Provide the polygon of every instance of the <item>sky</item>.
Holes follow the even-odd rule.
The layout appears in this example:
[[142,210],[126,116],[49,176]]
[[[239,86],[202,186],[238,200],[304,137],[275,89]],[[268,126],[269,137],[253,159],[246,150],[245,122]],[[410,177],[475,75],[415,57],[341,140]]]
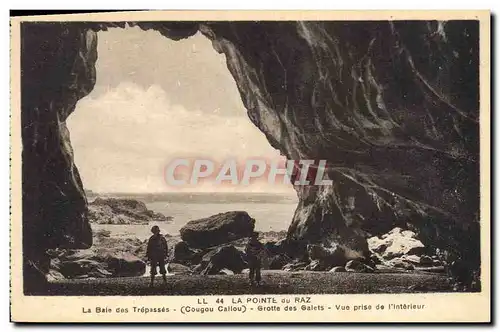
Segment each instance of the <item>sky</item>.
[[77,165],[85,188],[98,192],[245,192],[262,192],[293,193],[291,185],[269,184],[265,178],[259,179],[247,186],[217,185],[208,179],[195,186],[170,186],[166,183],[164,173],[166,168],[175,158],[209,158],[219,166],[229,159],[245,160],[257,157],[272,161],[281,159],[279,152],[270,146],[265,137],[249,120],[237,89],[236,84],[225,64],[225,56],[216,52],[208,39],[200,34],[180,41],[169,40],[155,31],[144,31],[137,27],[122,29],[116,28],[98,33],[98,58],[96,66],[97,78],[95,87],[90,94],[79,101],[75,110],[67,120]]

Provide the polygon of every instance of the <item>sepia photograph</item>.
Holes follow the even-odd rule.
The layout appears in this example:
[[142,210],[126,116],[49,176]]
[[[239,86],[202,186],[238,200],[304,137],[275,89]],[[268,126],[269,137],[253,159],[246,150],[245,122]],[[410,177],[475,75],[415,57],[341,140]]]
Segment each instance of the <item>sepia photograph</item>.
[[[489,143],[489,12],[462,12],[462,17],[432,11],[421,17],[389,15],[322,15],[251,15],[197,15],[150,13],[87,14],[12,18],[12,135],[12,167],[11,265],[12,291],[27,301],[82,300],[95,298],[142,302],[133,305],[77,305],[72,317],[84,317],[127,321],[130,317],[117,314],[171,313],[173,320],[199,320],[193,316],[232,311],[244,322],[244,312],[291,311],[279,321],[294,321],[311,311],[329,321],[328,312],[388,310],[392,312],[425,311],[433,301],[423,296],[461,296],[461,306],[468,296],[490,303],[489,208],[489,162],[485,163],[482,139]],[[354,300],[354,295],[390,297],[391,301],[344,304],[337,297]],[[67,314],[60,321],[76,321]],[[177,308],[174,301],[186,301]],[[147,302],[164,301],[161,306]]]

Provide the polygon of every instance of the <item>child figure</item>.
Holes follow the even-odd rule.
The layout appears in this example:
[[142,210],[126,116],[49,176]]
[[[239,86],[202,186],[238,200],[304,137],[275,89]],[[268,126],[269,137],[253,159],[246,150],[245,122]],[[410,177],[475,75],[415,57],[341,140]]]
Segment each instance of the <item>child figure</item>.
[[247,244],[245,250],[247,258],[247,262],[249,267],[249,272],[250,284],[252,285],[255,283],[260,284],[261,280],[261,255],[264,248],[263,244],[258,240],[259,232],[253,232],[252,235]]
[[165,260],[168,255],[168,247],[167,242],[165,238],[161,233],[159,227],[155,225],[152,227],[151,232],[154,234],[149,238],[148,242],[146,255],[151,264],[151,271],[150,273],[151,277],[149,286],[153,287],[155,275],[157,274],[157,266],[159,266],[159,270],[162,275],[164,284],[165,284],[167,280],[166,277]]

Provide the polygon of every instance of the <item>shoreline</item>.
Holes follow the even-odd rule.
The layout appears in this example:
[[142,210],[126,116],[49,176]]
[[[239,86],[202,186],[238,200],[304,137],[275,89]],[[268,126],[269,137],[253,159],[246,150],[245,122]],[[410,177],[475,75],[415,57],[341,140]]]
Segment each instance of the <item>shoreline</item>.
[[160,281],[152,288],[148,287],[149,279],[143,276],[94,279],[68,279],[49,283],[47,289],[31,295],[99,296],[176,295],[235,295],[258,294],[384,294],[419,293],[437,292],[442,293],[456,293],[446,276],[435,274],[405,273],[339,273],[304,271],[296,272],[274,271],[264,270],[263,275],[263,286],[249,286],[247,274],[241,274],[228,276],[222,275],[173,275],[168,277],[167,284],[163,285]]

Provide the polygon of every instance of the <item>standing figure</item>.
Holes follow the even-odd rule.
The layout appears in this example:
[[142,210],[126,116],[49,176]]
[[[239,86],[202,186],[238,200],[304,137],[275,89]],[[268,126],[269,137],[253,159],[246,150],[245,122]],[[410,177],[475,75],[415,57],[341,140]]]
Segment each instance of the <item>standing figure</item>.
[[253,232],[251,237],[248,242],[246,246],[245,251],[249,268],[249,272],[250,284],[252,285],[255,283],[260,284],[261,280],[261,258],[262,252],[264,248],[263,244],[258,240],[259,232]]
[[148,242],[146,255],[151,264],[151,272],[150,287],[153,287],[154,279],[157,272],[157,266],[159,266],[159,270],[162,275],[164,283],[167,281],[166,276],[165,261],[168,254],[168,247],[167,242],[165,238],[161,233],[159,227],[155,225],[152,227],[151,232],[154,234],[149,238]]

